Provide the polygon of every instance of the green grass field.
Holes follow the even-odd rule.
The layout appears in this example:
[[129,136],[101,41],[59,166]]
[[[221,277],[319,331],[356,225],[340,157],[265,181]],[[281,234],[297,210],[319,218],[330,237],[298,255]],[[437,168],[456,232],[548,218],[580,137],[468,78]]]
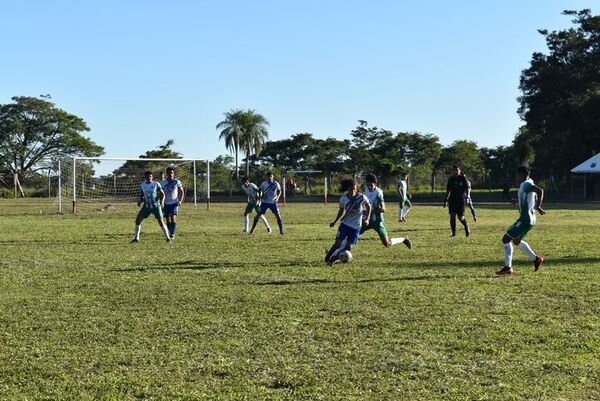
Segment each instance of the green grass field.
[[183,208],[176,241],[165,244],[155,222],[148,219],[142,227],[142,243],[131,245],[135,207],[72,216],[40,215],[37,205],[0,204],[0,400],[551,400],[600,400],[600,209],[551,205],[527,240],[547,261],[542,272],[533,273],[530,262],[515,248],[516,276],[497,278],[493,272],[503,265],[502,233],[518,214],[510,207],[480,208],[471,239],[450,240],[446,210],[416,205],[403,226],[396,222],[397,208],[391,205],[387,226],[392,235],[408,234],[415,245],[411,252],[401,245],[385,250],[372,232],[362,237],[351,264],[328,267],[321,261],[336,232],[327,225],[336,213],[336,205],[292,204],[283,209],[287,236],[267,235],[261,225],[254,238],[240,234],[242,205],[216,205],[210,210]]

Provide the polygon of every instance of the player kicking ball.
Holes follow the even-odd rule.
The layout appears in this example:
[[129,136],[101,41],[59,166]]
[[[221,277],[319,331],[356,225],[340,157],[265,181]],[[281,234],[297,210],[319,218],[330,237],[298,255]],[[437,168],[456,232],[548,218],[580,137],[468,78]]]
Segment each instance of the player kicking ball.
[[259,188],[259,193],[262,199],[258,213],[255,217],[253,223],[252,228],[249,234],[254,234],[255,229],[259,219],[263,217],[267,210],[271,210],[276,217],[279,228],[280,234],[283,235],[283,221],[282,221],[278,205],[278,201],[282,193],[282,190],[280,184],[274,180],[274,174],[269,172],[267,175],[266,179]]
[[398,188],[400,198],[399,217],[398,222],[406,222],[406,217],[410,210],[412,205],[408,197],[408,173],[402,173]]
[[522,166],[517,169],[516,176],[519,187],[518,194],[519,218],[513,225],[509,227],[506,233],[502,239],[504,245],[505,261],[505,266],[500,270],[495,273],[500,276],[513,274],[512,262],[513,254],[513,243],[521,249],[524,253],[530,257],[533,262],[535,272],[539,271],[544,261],[543,257],[536,255],[529,245],[524,239],[527,234],[536,224],[536,211],[541,215],[546,214],[542,207],[544,196],[544,191],[533,183],[535,182],[529,177],[530,171],[527,166]]
[[154,181],[152,172],[146,171],[144,174],[145,181],[141,185],[141,194],[140,199],[137,203],[138,207],[143,205],[136,218],[135,225],[135,236],[131,243],[139,243],[140,230],[142,221],[151,215],[154,215],[162,231],[167,242],[171,241],[169,232],[163,221],[163,215],[162,211],[165,203],[165,194],[160,184]]
[[[243,183],[241,187],[243,191],[247,196],[247,203],[243,217],[244,228],[243,232],[248,232],[249,220],[249,215],[254,211],[259,212],[260,203],[259,192],[259,188],[253,183],[252,183],[248,177],[244,177]],[[273,232],[266,218],[263,213],[260,217],[263,221],[268,232],[269,233]]]
[[389,238],[387,231],[384,225],[384,214],[386,210],[383,192],[377,185],[377,178],[374,174],[368,173],[365,178],[366,183],[365,194],[371,206],[371,210],[370,219],[365,220],[369,223],[362,226],[360,233],[361,235],[365,232],[372,229],[378,234],[381,241],[384,246],[387,247],[403,243],[410,249],[412,246],[410,239],[405,237]]
[[162,181],[161,185],[165,194],[165,205],[163,210],[167,226],[171,240],[175,238],[176,224],[176,220],[179,206],[181,206],[185,196],[183,187],[180,181],[175,178],[175,171],[173,167],[168,167],[166,170],[166,174],[167,178]]
[[326,255],[325,262],[330,266],[339,259],[339,255],[342,251],[346,250],[350,251],[352,246],[358,242],[363,222],[363,212],[367,222],[369,220],[371,212],[371,206],[366,196],[357,191],[358,186],[356,181],[351,179],[346,179],[341,182],[340,188],[342,192],[346,192],[340,199],[338,213],[334,221],[330,223],[330,227],[334,228],[336,224],[341,217],[341,222],[336,237],[335,242]]

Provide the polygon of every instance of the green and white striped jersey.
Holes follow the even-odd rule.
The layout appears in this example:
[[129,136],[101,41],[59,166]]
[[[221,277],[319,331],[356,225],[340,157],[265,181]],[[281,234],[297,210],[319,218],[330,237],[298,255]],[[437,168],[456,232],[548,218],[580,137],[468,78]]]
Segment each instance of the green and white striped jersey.
[[532,225],[535,225],[536,221],[536,216],[535,209],[537,194],[533,192],[534,186],[534,182],[530,177],[521,183],[518,192],[518,197],[520,217],[519,219]]

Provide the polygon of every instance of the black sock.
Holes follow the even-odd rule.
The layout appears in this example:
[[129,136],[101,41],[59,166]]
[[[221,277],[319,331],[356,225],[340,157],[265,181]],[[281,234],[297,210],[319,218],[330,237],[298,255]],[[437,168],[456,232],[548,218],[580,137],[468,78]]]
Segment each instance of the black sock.
[[451,219],[450,224],[453,237],[455,234],[456,236],[456,221],[455,219]]

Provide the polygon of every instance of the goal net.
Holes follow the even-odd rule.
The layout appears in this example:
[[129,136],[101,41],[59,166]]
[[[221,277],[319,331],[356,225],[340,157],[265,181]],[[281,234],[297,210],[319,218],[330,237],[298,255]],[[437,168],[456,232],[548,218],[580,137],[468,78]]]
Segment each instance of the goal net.
[[140,184],[144,181],[144,171],[152,171],[155,181],[161,182],[166,176],[166,170],[169,166],[175,169],[175,177],[182,183],[185,193],[185,202],[196,206],[203,203],[210,207],[210,164],[208,160],[198,159],[124,158],[90,158],[76,157],[68,159],[53,160],[54,180],[56,200],[54,206],[59,213],[73,212],[106,211],[114,209],[120,204],[135,204],[140,198]]

